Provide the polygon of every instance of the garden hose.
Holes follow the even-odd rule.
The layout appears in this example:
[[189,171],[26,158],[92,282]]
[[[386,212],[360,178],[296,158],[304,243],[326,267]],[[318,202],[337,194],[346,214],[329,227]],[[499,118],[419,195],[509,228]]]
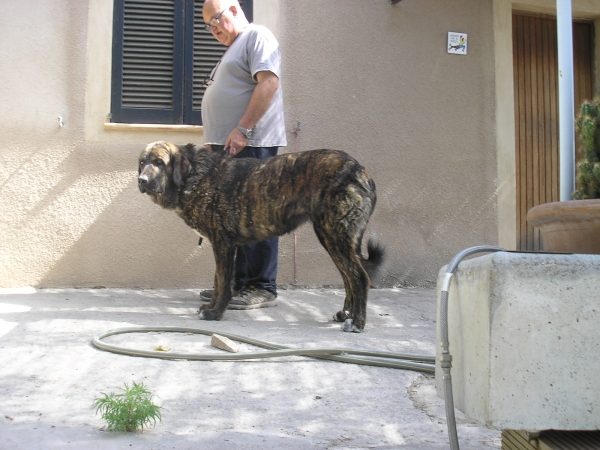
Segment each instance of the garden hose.
[[[208,361],[221,361],[244,360],[290,356],[306,356],[316,358],[356,364],[419,371],[427,373],[435,373],[435,356],[341,348],[293,348],[223,332],[197,328],[167,327],[128,327],[111,330],[98,335],[93,339],[92,344],[99,349],[115,353],[133,356],[167,359],[178,359]],[[105,337],[121,334],[147,332],[169,332],[199,334],[208,335],[217,334],[238,342],[245,343],[270,350],[265,352],[221,353],[184,353],[141,350],[128,348],[110,344],[102,341]]]

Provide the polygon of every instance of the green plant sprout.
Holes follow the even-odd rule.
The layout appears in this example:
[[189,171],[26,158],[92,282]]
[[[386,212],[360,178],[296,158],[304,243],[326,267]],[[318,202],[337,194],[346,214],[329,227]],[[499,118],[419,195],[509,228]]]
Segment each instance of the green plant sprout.
[[576,120],[576,131],[581,141],[582,145],[581,151],[582,155],[582,159],[577,165],[577,173],[578,189],[573,192],[573,197],[575,200],[600,198],[600,97],[592,101],[587,101],[583,102]]
[[123,392],[118,394],[110,393],[111,394],[102,393],[103,397],[94,399],[93,406],[97,415],[98,411],[106,422],[108,431],[113,431],[117,432],[121,431],[132,432],[140,430],[143,431],[144,427],[155,426],[157,421],[162,421],[160,410],[161,407],[152,403],[152,393],[145,387],[143,383],[138,384],[133,381],[133,386],[129,387],[125,382],[125,388],[120,388]]

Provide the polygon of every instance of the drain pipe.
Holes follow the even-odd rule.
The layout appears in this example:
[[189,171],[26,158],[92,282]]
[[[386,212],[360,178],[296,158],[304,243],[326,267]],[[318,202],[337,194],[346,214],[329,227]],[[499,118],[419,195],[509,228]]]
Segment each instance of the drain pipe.
[[559,134],[560,174],[560,201],[572,200],[572,193],[575,188],[574,172],[575,160],[575,140],[574,121],[575,113],[573,45],[572,14],[571,0],[556,0],[557,14],[558,52],[559,78],[558,86],[559,96]]
[[477,246],[463,250],[455,256],[447,267],[441,290],[441,308],[440,312],[441,328],[441,348],[440,363],[443,373],[443,386],[445,407],[449,439],[451,450],[459,450],[459,446],[457,433],[452,390],[451,370],[452,364],[451,365],[452,357],[449,351],[448,322],[448,302],[450,283],[455,271],[462,259],[475,253],[505,251],[505,250],[499,247],[491,246]]

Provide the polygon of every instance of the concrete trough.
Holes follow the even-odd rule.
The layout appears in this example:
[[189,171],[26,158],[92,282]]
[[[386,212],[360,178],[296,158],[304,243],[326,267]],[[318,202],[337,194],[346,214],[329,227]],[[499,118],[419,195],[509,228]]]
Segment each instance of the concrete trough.
[[[600,430],[600,255],[520,253],[498,252],[461,262],[450,284],[448,313],[450,352],[452,356],[452,379],[455,407],[477,421],[497,429],[538,430]],[[436,364],[436,387],[438,395],[443,396],[442,373],[438,360]],[[439,317],[440,288],[446,270],[444,266],[438,276],[438,313]],[[440,353],[440,316],[437,322],[437,357]]]

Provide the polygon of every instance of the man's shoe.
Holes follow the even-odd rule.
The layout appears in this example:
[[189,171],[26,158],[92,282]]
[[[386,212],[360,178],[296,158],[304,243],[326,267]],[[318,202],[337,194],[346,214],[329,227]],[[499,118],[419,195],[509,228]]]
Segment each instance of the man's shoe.
[[252,287],[242,289],[239,293],[239,295],[233,297],[227,309],[241,310],[245,310],[277,306],[278,303],[276,295],[269,291],[268,290],[251,286]]
[[212,296],[214,291],[213,289],[209,290],[204,290],[200,291],[200,300],[204,302],[209,302],[212,300]]
[[[204,302],[209,302],[212,300],[212,296],[214,291],[214,289],[210,289],[212,290],[202,290],[200,293],[200,300]],[[239,292],[234,290],[233,292],[232,290],[232,297],[239,295]]]

